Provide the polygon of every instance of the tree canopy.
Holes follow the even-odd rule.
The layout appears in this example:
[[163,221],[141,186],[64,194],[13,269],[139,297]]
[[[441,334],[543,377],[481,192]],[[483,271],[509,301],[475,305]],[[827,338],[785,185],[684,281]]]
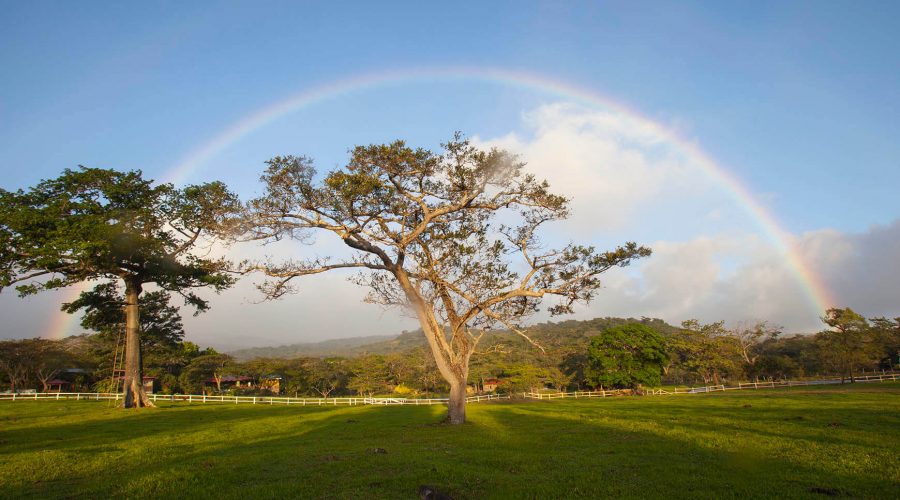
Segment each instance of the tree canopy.
[[594,386],[622,388],[634,388],[642,385],[659,386],[663,367],[668,359],[665,338],[650,327],[636,322],[607,329],[592,339],[588,351],[589,363],[585,369],[585,379]]
[[355,147],[346,166],[319,178],[310,159],[298,155],[272,158],[262,178],[265,194],[249,202],[245,238],[268,241],[291,238],[306,242],[317,233],[329,234],[341,240],[351,252],[347,258],[322,257],[305,260],[247,263],[245,270],[261,270],[273,279],[260,287],[269,299],[291,292],[294,278],[340,269],[358,270],[355,282],[370,289],[367,300],[378,305],[403,307],[418,319],[439,369],[451,387],[450,422],[459,423],[465,420],[465,389],[470,359],[485,330],[501,326],[528,338],[522,321],[537,312],[542,299],[552,296],[560,299],[548,308],[551,314],[571,313],[575,304],[592,301],[600,285],[599,274],[617,266],[626,266],[635,259],[651,255],[648,248],[629,242],[609,252],[573,243],[557,248],[547,247],[538,236],[540,228],[569,216],[568,199],[550,191],[548,183],[526,173],[522,161],[504,150],[479,150],[458,134],[437,153],[421,148],[410,148],[403,142]]

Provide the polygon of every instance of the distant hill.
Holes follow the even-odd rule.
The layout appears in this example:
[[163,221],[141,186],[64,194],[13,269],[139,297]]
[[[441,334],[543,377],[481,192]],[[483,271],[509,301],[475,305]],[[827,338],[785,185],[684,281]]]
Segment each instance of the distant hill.
[[228,353],[240,361],[245,361],[256,358],[286,358],[343,356],[350,357],[373,351],[362,347],[370,345],[379,345],[394,340],[396,336],[384,335],[382,336],[369,336],[327,340],[318,342],[289,344],[275,347],[256,347],[236,350]]
[[[256,358],[266,358],[324,357],[333,356],[353,357],[364,354],[385,354],[409,351],[426,345],[426,340],[421,330],[403,332],[397,336],[369,336],[330,340],[313,343],[302,343],[273,347],[262,347],[237,350],[229,353],[239,361],[244,361]],[[666,336],[679,329],[659,319],[645,318],[611,318],[607,317],[581,321],[569,320],[556,323],[552,322],[540,323],[532,326],[527,330],[531,338],[546,348],[557,350],[586,345],[591,337],[610,327],[630,323],[642,323],[652,327]],[[530,349],[528,343],[519,336],[509,331],[499,330],[487,332],[481,344],[486,347],[499,344],[522,348],[526,350]]]

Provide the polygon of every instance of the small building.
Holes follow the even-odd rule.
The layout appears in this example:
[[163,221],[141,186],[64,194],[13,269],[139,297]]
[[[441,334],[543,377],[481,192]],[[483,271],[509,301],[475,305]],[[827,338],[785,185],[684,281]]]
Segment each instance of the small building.
[[282,376],[275,374],[270,374],[259,379],[258,388],[261,390],[265,390],[270,392],[274,394],[280,394],[281,390],[281,385],[283,378]]
[[225,390],[233,388],[238,388],[249,389],[254,387],[254,381],[252,377],[240,375],[241,376],[226,375],[219,378],[218,383],[215,377],[210,377],[205,381],[205,385],[212,387],[214,389],[218,389]]
[[59,379],[53,379],[47,382],[48,392],[55,392],[59,393],[64,392],[68,392],[70,388],[71,383],[65,380]]
[[482,386],[482,390],[485,392],[495,392],[501,382],[498,378],[494,378],[483,379]]

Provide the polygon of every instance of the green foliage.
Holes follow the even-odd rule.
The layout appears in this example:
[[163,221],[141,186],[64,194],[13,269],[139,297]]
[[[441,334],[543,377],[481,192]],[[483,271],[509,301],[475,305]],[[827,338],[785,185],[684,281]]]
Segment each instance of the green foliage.
[[[197,394],[205,392],[206,388],[205,384],[208,379],[219,379],[224,376],[227,369],[231,365],[233,360],[230,356],[221,354],[203,354],[193,359],[182,371],[179,377],[179,382],[180,386],[190,393]],[[217,383],[215,390],[221,390]]]
[[[81,321],[82,327],[97,332],[103,336],[114,339],[122,335],[125,327],[125,316],[123,310],[126,300],[115,282],[101,284],[90,290],[82,292],[76,300],[62,305],[62,311],[72,314],[84,309]],[[156,348],[176,349],[184,338],[184,331],[179,309],[170,304],[171,293],[163,290],[142,293],[139,299],[141,334],[141,344],[145,353]]]
[[660,385],[662,369],[668,359],[665,340],[662,336],[650,327],[640,324],[628,324],[607,329],[592,339],[588,350],[590,362],[585,370],[585,379],[590,385],[608,388],[633,388],[645,385],[656,387]]
[[742,366],[742,351],[740,342],[725,329],[723,321],[704,325],[693,319],[682,322],[682,329],[668,338],[668,347],[670,354],[670,364],[698,377],[704,383],[720,384],[727,379],[738,379],[743,375]]
[[877,356],[877,348],[874,343],[873,333],[865,318],[849,308],[832,308],[827,310],[822,320],[830,329],[821,332],[817,335],[824,361],[829,367],[848,377],[852,380],[861,366],[867,364]]
[[882,317],[872,319],[872,328],[873,340],[875,344],[875,355],[880,358],[878,363],[884,368],[890,369],[896,366],[900,366],[900,317],[894,318],[893,320]]
[[386,394],[391,392],[392,386],[388,383],[389,377],[389,373],[388,368],[383,357],[375,355],[368,355],[359,357],[350,361],[349,366],[350,377],[348,382],[347,387],[362,396],[372,396],[380,394]]
[[20,294],[26,295],[90,280],[122,280],[138,283],[154,282],[163,289],[181,294],[187,302],[203,310],[207,303],[187,289],[206,285],[221,290],[233,283],[233,278],[224,272],[225,261],[197,257],[187,252],[205,235],[220,234],[239,209],[239,201],[219,182],[177,189],[168,184],[153,186],[151,181],[143,179],[140,171],[120,172],[111,170],[82,167],[78,170],[65,170],[59,178],[42,181],[28,191],[11,192],[0,189],[0,239],[4,244],[0,254],[0,289],[15,284]]

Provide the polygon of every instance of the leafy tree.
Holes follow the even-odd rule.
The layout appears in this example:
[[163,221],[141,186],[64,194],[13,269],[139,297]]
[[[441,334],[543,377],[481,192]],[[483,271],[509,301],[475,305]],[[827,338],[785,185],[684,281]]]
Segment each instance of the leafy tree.
[[789,379],[803,374],[802,368],[798,362],[790,356],[778,354],[768,354],[759,358],[755,366],[757,375],[762,375],[774,379]]
[[292,292],[292,279],[333,270],[358,270],[354,282],[369,288],[368,301],[385,306],[398,306],[416,315],[439,371],[450,386],[449,421],[457,425],[465,421],[465,400],[470,360],[485,331],[501,325],[528,339],[522,324],[548,295],[561,299],[548,310],[553,314],[571,313],[575,304],[591,302],[600,286],[599,275],[614,267],[627,265],[635,259],[650,255],[650,250],[630,242],[608,253],[575,244],[550,250],[537,236],[542,225],[568,217],[568,199],[550,192],[548,184],[522,172],[524,164],[506,151],[479,151],[458,134],[437,154],[424,149],[413,149],[398,141],[387,145],[356,146],[345,169],[332,171],[319,181],[309,158],[290,156],[272,158],[262,178],[267,192],[249,203],[246,238],[265,241],[290,238],[308,242],[311,234],[331,234],[350,249],[350,258],[257,263],[246,265],[246,271],[261,270],[273,279],[261,288],[269,299]]
[[[163,369],[157,375],[177,373],[178,369],[186,364],[196,353],[198,349],[196,345],[183,342],[184,330],[179,308],[171,305],[171,293],[164,290],[142,293],[139,298],[141,355],[144,367],[155,366]],[[82,292],[75,301],[63,304],[62,310],[69,313],[85,310],[80,323],[84,328],[98,332],[99,337],[107,348],[103,355],[107,358],[113,356],[113,350],[117,348],[125,327],[125,298],[115,283],[104,283],[91,290]]]
[[374,355],[367,355],[356,358],[350,361],[349,367],[350,371],[350,377],[346,387],[355,391],[361,396],[371,396],[375,394],[389,392],[390,388],[388,382],[390,375],[383,357]]
[[585,378],[590,384],[597,386],[623,388],[636,388],[642,385],[659,386],[663,367],[668,360],[665,338],[651,328],[642,324],[633,323],[607,329],[592,339],[588,351],[589,363],[585,370]]
[[827,310],[822,321],[832,329],[820,332],[817,336],[822,349],[822,356],[826,362],[840,373],[843,381],[845,377],[849,377],[851,382],[855,382],[855,372],[857,368],[870,362],[872,358],[872,347],[870,326],[865,318],[849,308],[832,308]]
[[878,353],[881,357],[880,362],[884,368],[891,369],[896,365],[900,365],[900,316],[892,320],[884,317],[871,318],[872,331]]
[[761,344],[766,340],[775,338],[781,333],[781,328],[771,326],[765,321],[759,321],[751,325],[742,324],[733,329],[727,330],[726,334],[734,339],[737,343],[739,347],[741,357],[746,366],[749,374],[757,375],[756,364],[761,353],[760,348]]
[[579,389],[585,387],[585,370],[589,363],[589,359],[586,349],[581,352],[569,352],[565,354],[559,366],[563,373],[572,381],[576,384]]
[[565,391],[573,381],[573,377],[554,365],[549,367],[545,368],[545,383],[559,391]]
[[57,377],[64,369],[74,367],[77,361],[74,355],[65,349],[61,342],[45,339],[33,339],[30,343],[33,368],[35,375],[41,386],[41,390],[45,392],[50,390],[49,381]]
[[329,358],[323,359],[313,358],[304,366],[309,374],[309,384],[312,391],[321,397],[326,398],[336,391],[340,391],[347,386],[349,377],[348,370],[344,358]]
[[729,335],[722,321],[703,325],[695,319],[682,321],[682,330],[670,337],[669,342],[670,349],[677,353],[679,367],[700,377],[704,383],[712,383],[719,384],[725,375],[740,375],[741,348],[738,340]]
[[0,368],[6,376],[10,390],[14,392],[25,388],[33,371],[33,363],[34,359],[31,343],[40,339],[12,340],[0,341]]
[[[59,178],[43,181],[27,191],[0,192],[0,289],[15,284],[21,296],[84,282],[121,283],[124,289],[126,345],[124,387],[124,407],[153,406],[143,391],[139,297],[146,283],[154,283],[161,289],[179,294],[199,310],[205,310],[209,305],[190,290],[200,287],[227,288],[235,280],[225,272],[226,262],[197,256],[191,251],[223,230],[230,216],[239,211],[239,203],[223,184],[217,182],[177,189],[169,184],[153,186],[151,181],[143,179],[140,171],[120,172],[111,170],[82,167],[78,170],[65,170]],[[94,291],[103,296],[103,288]]]
[[[84,309],[81,324],[84,328],[95,331],[108,338],[116,339],[125,328],[125,298],[114,281],[101,284],[90,290],[82,292],[76,300],[62,305],[62,311],[72,314]],[[185,334],[179,308],[170,305],[171,293],[164,290],[142,293],[139,298],[141,345],[144,350],[160,347],[174,348],[182,341]]]
[[535,392],[545,387],[547,378],[547,374],[544,368],[532,364],[519,363],[503,367],[502,374],[506,388],[512,391],[524,391]]
[[204,391],[204,384],[209,379],[213,379],[216,384],[217,392],[221,392],[221,382],[222,378],[225,374],[226,366],[229,366],[234,362],[230,355],[214,353],[197,356],[182,371],[179,380],[182,387],[193,392],[197,392]]

